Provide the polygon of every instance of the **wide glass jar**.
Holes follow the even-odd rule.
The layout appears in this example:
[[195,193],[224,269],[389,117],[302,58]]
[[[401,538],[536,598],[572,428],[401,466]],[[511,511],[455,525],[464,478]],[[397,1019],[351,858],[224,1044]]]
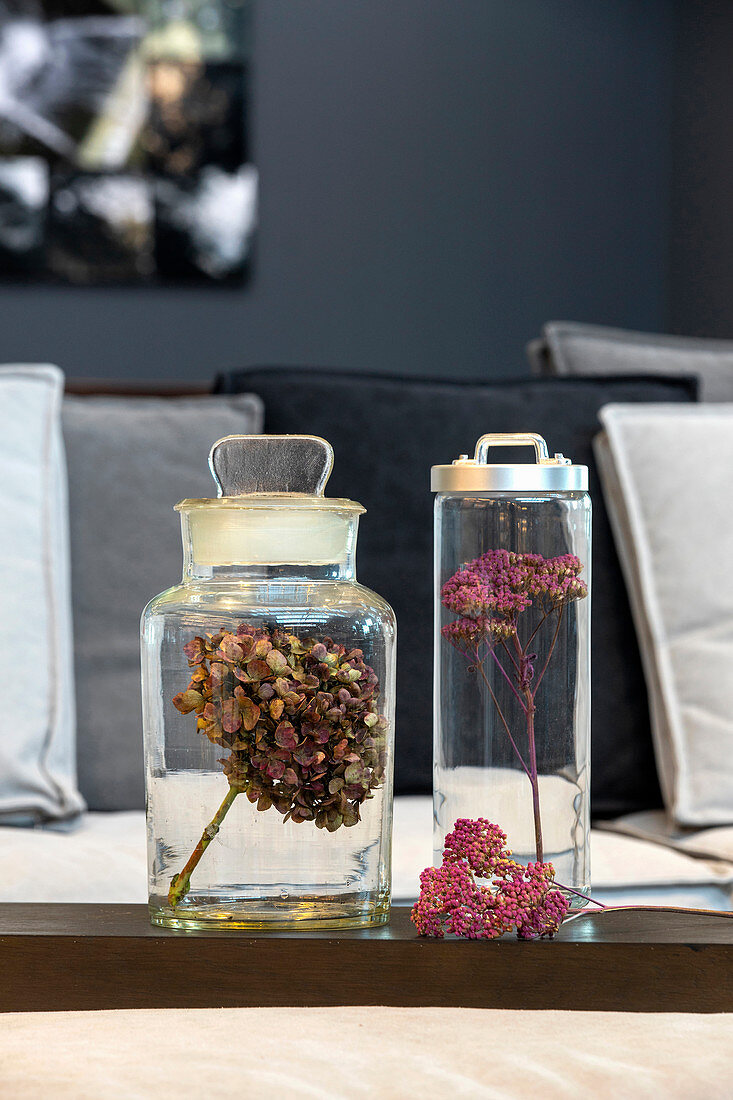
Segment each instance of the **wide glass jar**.
[[355,553],[360,504],[322,495],[334,458],[329,444],[316,437],[241,436],[220,440],[212,449],[210,462],[221,496],[180,502],[185,569],[182,582],[152,600],[142,617],[142,659],[151,921],[172,928],[360,927],[385,923],[389,918],[396,620],[388,603],[356,582]]
[[[557,883],[584,896],[589,892],[590,618],[591,505],[587,490],[587,467],[574,465],[560,454],[550,458],[544,438],[531,434],[487,435],[478,440],[473,460],[464,455],[448,466],[432,467],[435,502],[435,607],[434,842],[436,864],[440,864],[444,840],[458,818],[488,818],[507,834],[508,844],[518,862],[553,862]],[[534,445],[535,463],[488,463],[490,448]]]

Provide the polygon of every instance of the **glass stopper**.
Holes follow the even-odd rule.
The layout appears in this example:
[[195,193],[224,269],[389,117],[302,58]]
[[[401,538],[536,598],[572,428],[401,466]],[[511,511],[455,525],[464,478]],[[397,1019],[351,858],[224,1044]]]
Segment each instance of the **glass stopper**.
[[218,496],[228,497],[255,494],[293,493],[322,496],[333,466],[333,449],[327,441],[320,437],[308,435],[230,435],[219,440],[212,446],[209,458],[209,465],[218,488]]

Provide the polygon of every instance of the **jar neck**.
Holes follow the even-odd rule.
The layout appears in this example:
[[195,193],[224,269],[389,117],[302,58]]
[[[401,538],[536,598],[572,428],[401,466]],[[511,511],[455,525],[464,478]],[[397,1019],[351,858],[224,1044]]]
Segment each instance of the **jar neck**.
[[272,564],[244,563],[217,565],[199,562],[184,554],[183,582],[210,581],[240,583],[304,583],[346,581],[356,581],[355,555],[351,554],[345,561],[318,565],[303,563]]
[[282,582],[286,580],[321,581],[355,580],[355,566],[358,514],[301,514],[296,511],[243,509],[228,511],[221,516],[208,512],[181,513],[184,564],[183,580],[258,581]]

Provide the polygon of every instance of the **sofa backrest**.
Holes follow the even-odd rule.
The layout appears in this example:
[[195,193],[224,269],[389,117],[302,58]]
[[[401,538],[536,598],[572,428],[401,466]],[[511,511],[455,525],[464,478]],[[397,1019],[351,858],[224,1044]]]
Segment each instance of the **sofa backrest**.
[[359,580],[385,597],[396,609],[398,625],[396,792],[430,792],[432,777],[433,548],[430,466],[472,451],[477,438],[485,432],[534,431],[544,435],[550,447],[590,466],[594,516],[592,728],[592,804],[595,814],[608,816],[661,805],[650,730],[646,688],[626,592],[595,470],[591,442],[599,427],[598,410],[608,402],[688,402],[696,399],[696,382],[691,378],[535,379],[489,383],[387,378],[332,371],[264,366],[219,378],[218,391],[259,394],[265,407],[265,431],[278,434],[308,432],[325,436],[335,448],[335,466],[327,492],[358,500],[368,508],[360,527],[357,566]]

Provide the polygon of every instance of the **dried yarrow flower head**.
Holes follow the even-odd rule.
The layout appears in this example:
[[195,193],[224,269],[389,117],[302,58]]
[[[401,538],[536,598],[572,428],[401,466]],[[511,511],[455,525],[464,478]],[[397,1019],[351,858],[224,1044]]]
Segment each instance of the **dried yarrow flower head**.
[[[442,866],[426,868],[420,876],[420,896],[412,910],[411,918],[420,935],[442,938],[447,933],[471,939],[493,939],[515,930],[518,939],[553,938],[569,910],[568,898],[554,885],[554,869],[551,863],[529,863],[526,867],[512,860],[504,831],[484,818],[476,820],[458,819],[445,840]],[[476,878],[490,881],[488,885],[478,883]]]
[[489,551],[469,562],[443,585],[441,595],[442,604],[459,616],[458,620],[443,628],[443,635],[451,641],[502,640],[516,633],[517,616],[537,601],[545,611],[587,596],[587,586],[578,578],[583,566],[576,556],[569,554],[547,559],[537,554],[522,554],[499,549]]
[[[484,682],[502,727],[510,741],[514,755],[531,784],[537,865],[544,866],[535,725],[538,692],[548,669],[568,605],[587,596],[587,585],[578,577],[584,566],[572,553],[550,558],[534,553],[519,553],[502,549],[491,549],[467,563],[444,583],[441,590],[442,605],[458,617],[442,626],[442,635],[467,661],[472,672]],[[493,672],[512,693],[508,703],[520,712],[524,732],[512,731],[512,715],[496,694],[489,672]],[[534,606],[536,624],[528,624],[521,614]],[[536,663],[542,647],[546,650],[538,667]],[[554,627],[548,635],[547,625]]]
[[358,824],[361,804],[385,782],[387,719],[377,709],[379,687],[377,675],[364,661],[361,649],[349,649],[327,637],[320,641],[299,638],[285,632],[240,624],[235,633],[225,629],[190,640],[183,649],[193,670],[187,690],[174,696],[173,703],[182,714],[196,713],[198,731],[230,753],[220,761],[232,789],[243,794],[262,811],[274,808],[292,822],[313,821],[317,827],[330,831]]

